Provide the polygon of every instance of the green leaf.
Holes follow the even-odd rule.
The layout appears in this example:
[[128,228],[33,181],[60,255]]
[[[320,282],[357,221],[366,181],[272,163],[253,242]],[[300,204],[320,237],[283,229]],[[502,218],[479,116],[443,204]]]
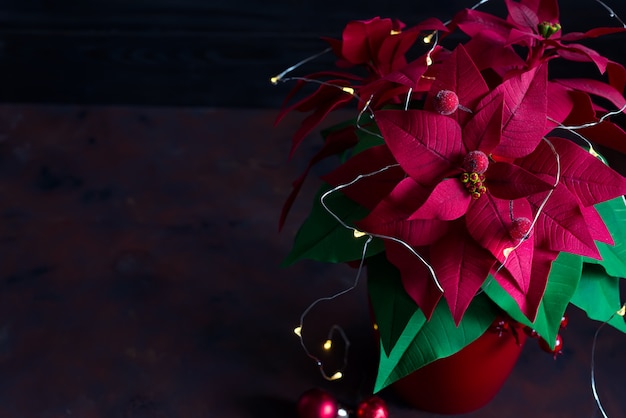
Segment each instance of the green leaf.
[[[316,195],[311,212],[300,228],[295,238],[294,246],[282,264],[284,266],[289,265],[300,259],[310,259],[319,261],[336,263],[360,260],[363,254],[363,249],[368,237],[355,238],[352,230],[345,227],[322,206],[321,199],[324,193],[331,189],[329,185],[323,185]],[[354,202],[340,192],[335,192],[327,196],[324,200],[328,208],[346,224],[351,225],[368,214],[367,210]],[[367,247],[366,257],[384,251],[383,240],[373,239]]]
[[553,263],[543,297],[535,321],[531,322],[521,311],[514,299],[493,279],[489,279],[483,288],[486,294],[503,310],[515,320],[534,329],[554,348],[562,317],[578,285],[582,271],[582,257],[562,252]]
[[455,324],[449,308],[442,298],[429,321],[425,321],[423,313],[419,310],[412,315],[393,349],[388,356],[381,347],[379,368],[374,391],[377,392],[396,381],[423,366],[441,358],[447,357],[457,352],[475,340],[487,330],[495,318],[499,310],[485,294],[476,296],[465,313],[458,327]]
[[[395,347],[405,328],[418,309],[414,301],[405,291],[399,271],[381,254],[368,259],[367,267],[368,271],[368,290],[383,350],[388,356]],[[415,318],[411,329],[417,331],[425,321],[425,316],[421,315],[421,323]]]
[[585,263],[598,264],[602,266],[610,276],[617,277],[624,277],[626,274],[626,227],[626,204],[621,196],[620,197],[599,204],[595,206],[605,223],[614,240],[614,246],[599,242],[596,243],[601,255],[602,260],[598,260],[586,257],[583,259]]
[[608,320],[608,323],[619,330],[626,333],[626,323],[624,317],[614,315],[621,307],[619,282],[619,278],[608,276],[600,267],[593,265],[585,265],[582,277],[577,290],[573,296],[571,302],[586,312],[589,318],[599,321],[604,322]]

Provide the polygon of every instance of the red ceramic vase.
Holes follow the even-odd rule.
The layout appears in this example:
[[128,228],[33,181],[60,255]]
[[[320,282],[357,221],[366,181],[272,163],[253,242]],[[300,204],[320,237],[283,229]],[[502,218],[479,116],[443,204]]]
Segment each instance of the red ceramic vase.
[[471,412],[487,404],[498,392],[510,374],[521,352],[526,336],[519,325],[506,322],[504,329],[494,325],[476,340],[452,356],[440,359],[421,368],[393,384],[393,388],[401,398],[414,407],[420,410],[444,414],[458,414]]

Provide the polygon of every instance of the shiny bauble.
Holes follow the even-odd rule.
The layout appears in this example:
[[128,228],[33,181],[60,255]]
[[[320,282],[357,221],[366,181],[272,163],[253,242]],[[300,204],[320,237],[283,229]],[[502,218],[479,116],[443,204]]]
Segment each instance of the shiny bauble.
[[303,393],[298,400],[297,405],[298,418],[336,418],[338,409],[338,405],[336,399],[326,391],[318,388],[313,388]]
[[389,415],[386,403],[385,404],[384,400],[377,396],[373,396],[361,402],[358,406],[356,413],[357,418],[388,418]]

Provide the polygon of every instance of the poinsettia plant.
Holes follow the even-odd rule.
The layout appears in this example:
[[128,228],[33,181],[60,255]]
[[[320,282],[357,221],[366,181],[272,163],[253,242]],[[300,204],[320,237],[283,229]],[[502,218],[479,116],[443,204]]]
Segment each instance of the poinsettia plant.
[[[318,89],[282,109],[279,119],[293,110],[308,113],[293,138],[292,154],[311,131],[336,109],[354,106],[355,119],[324,130],[324,144],[295,183],[282,211],[281,226],[311,167],[330,156],[339,156],[337,167],[325,175],[310,214],[301,226],[286,264],[305,258],[334,263],[357,263],[363,259],[368,268],[368,286],[382,345],[376,391],[424,365],[458,351],[483,334],[502,313],[536,333],[555,351],[558,331],[566,308],[572,304],[586,311],[591,319],[607,322],[626,333],[626,323],[616,312],[621,308],[619,281],[626,273],[626,179],[606,163],[593,146],[597,144],[616,153],[626,153],[626,133],[611,119],[626,108],[624,67],[579,42],[625,31],[623,27],[601,27],[582,32],[567,32],[560,26],[557,0],[504,0],[508,14],[502,18],[473,8],[461,11],[446,23],[432,17],[412,27],[386,17],[348,23],[340,39],[326,39],[337,58],[337,68],[300,77],[287,99],[291,100],[306,83],[317,83]],[[552,78],[550,67],[555,60],[592,64],[597,70],[598,78]],[[447,44],[451,33],[462,34],[464,41]]]

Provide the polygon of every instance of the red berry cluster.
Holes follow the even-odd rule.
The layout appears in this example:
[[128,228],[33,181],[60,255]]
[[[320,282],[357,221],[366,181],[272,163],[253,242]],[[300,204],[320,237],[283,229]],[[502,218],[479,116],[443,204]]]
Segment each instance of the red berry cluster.
[[485,178],[485,174],[478,174],[477,172],[473,172],[469,173],[465,172],[461,174],[461,180],[464,184],[466,188],[471,194],[472,198],[477,199],[481,197],[487,190],[484,184]]
[[[555,359],[560,354],[562,354],[563,341],[562,337],[560,333],[557,334],[555,342],[554,349],[550,347],[547,341],[538,334],[535,330],[528,327],[524,327],[524,332],[530,337],[538,339],[538,344],[541,349],[553,355]],[[566,329],[568,322],[568,318],[566,314],[564,314],[561,320],[560,325],[560,329]]]

